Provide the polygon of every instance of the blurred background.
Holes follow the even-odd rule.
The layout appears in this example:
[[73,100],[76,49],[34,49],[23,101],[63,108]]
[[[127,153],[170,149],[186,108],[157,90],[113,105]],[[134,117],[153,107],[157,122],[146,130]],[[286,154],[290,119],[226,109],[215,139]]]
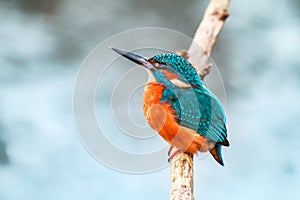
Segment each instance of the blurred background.
[[[173,29],[192,37],[199,23],[208,0],[173,1],[165,0],[156,1],[136,0],[97,0],[84,1],[80,0],[0,0],[0,7],[0,196],[0,200],[39,199],[47,200],[58,199],[88,200],[105,199],[169,199],[169,168],[148,174],[140,175],[125,174],[115,171],[100,164],[90,156],[81,144],[74,127],[72,108],[72,92],[77,70],[89,52],[99,43],[112,35],[131,28],[154,26]],[[230,17],[226,23],[212,55],[222,74],[225,83],[227,98],[227,111],[230,147],[224,150],[225,168],[219,167],[212,158],[195,161],[195,199],[296,199],[299,195],[300,182],[299,133],[298,126],[300,122],[300,47],[300,2],[296,0],[284,1],[254,0],[250,3],[245,1],[231,1]]]

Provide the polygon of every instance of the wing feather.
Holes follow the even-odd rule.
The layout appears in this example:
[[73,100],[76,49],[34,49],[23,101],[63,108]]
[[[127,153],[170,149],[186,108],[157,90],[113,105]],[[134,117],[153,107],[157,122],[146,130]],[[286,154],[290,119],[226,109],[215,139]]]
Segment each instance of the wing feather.
[[225,141],[226,144],[227,130],[225,125],[226,121],[225,113],[221,104],[217,97],[205,88],[197,89],[199,88],[181,88],[181,89],[174,91],[167,89],[164,90],[162,101],[166,102],[172,107],[177,118],[177,122],[182,126],[193,129],[199,134],[210,139],[212,141],[221,143]]

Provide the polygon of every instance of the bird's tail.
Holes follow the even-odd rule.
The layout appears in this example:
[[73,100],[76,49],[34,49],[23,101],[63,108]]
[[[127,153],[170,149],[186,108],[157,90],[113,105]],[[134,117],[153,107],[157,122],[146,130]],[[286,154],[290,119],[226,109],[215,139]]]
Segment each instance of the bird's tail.
[[212,148],[210,152],[213,157],[220,165],[224,166],[223,158],[222,157],[221,146],[220,144],[216,144],[214,148],[213,149]]

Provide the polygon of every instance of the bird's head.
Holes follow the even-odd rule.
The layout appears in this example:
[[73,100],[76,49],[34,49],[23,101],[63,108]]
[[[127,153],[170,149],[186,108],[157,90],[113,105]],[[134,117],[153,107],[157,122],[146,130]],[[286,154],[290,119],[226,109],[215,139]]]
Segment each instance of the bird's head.
[[147,69],[148,72],[154,77],[157,82],[166,86],[166,87],[170,87],[170,84],[177,87],[200,87],[202,84],[201,80],[196,71],[194,67],[187,61],[183,58],[178,55],[170,53],[166,54],[160,54],[149,58],[130,52],[114,48],[110,48],[121,55],[126,58]]

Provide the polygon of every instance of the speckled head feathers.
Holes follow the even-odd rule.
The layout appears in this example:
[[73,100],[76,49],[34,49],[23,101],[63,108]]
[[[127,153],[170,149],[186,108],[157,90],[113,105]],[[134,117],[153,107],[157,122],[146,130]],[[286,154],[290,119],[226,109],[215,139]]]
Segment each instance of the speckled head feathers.
[[176,54],[170,53],[166,54],[162,54],[154,56],[151,58],[149,59],[151,59],[158,63],[166,65],[168,70],[173,71],[180,75],[181,79],[181,80],[186,81],[190,84],[199,86],[202,85],[202,82],[194,67],[186,60],[180,56]]

